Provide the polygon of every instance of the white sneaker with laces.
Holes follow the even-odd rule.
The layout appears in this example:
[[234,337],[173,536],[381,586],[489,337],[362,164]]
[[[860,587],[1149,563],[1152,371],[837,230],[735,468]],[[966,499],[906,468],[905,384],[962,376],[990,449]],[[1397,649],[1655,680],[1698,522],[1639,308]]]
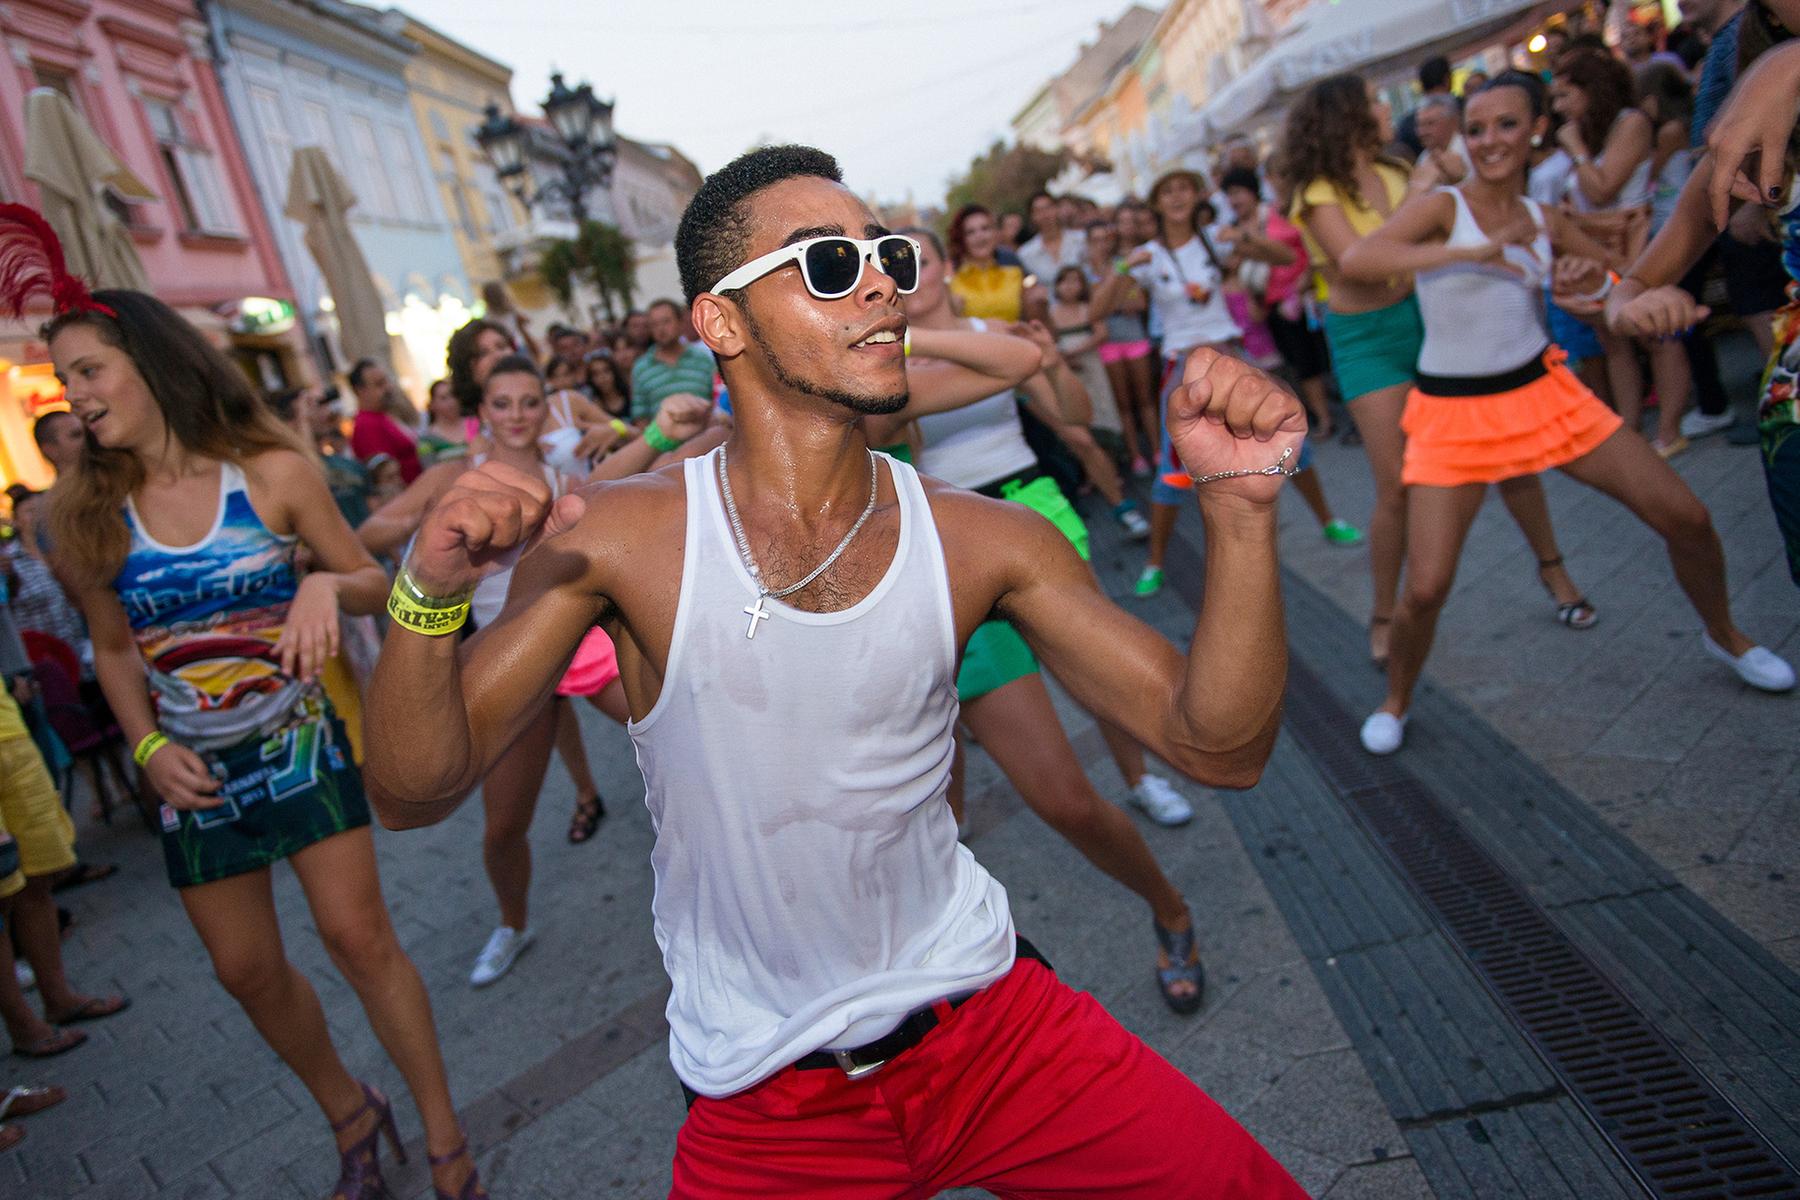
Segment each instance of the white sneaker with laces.
[[534,935],[528,930],[517,930],[504,925],[496,928],[478,957],[470,976],[471,985],[477,987],[485,986],[497,980],[509,971],[521,953],[533,943]]
[[1707,634],[1703,633],[1703,645],[1708,654],[1729,666],[1743,682],[1764,692],[1780,693],[1792,690],[1796,683],[1796,675],[1792,666],[1773,652],[1758,644],[1739,656],[1733,656]]
[[15,960],[15,976],[20,992],[28,992],[34,990],[36,986],[36,977],[32,967],[24,959]]
[[1186,824],[1194,815],[1190,803],[1165,778],[1146,773],[1131,791],[1132,802],[1159,825],[1170,827]]
[[1381,756],[1391,755],[1401,747],[1408,718],[1405,714],[1397,717],[1385,711],[1376,711],[1367,718],[1361,727],[1360,740],[1365,750],[1372,755]]
[[1680,423],[1680,434],[1690,439],[1695,439],[1724,431],[1734,425],[1734,417],[1729,411],[1719,414],[1706,414],[1694,408],[1683,416]]

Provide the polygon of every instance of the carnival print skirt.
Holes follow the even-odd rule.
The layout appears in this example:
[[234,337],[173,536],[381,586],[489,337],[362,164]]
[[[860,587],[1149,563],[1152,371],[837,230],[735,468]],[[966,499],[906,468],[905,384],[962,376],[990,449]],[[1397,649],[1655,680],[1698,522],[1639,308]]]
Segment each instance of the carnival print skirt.
[[161,811],[162,841],[170,883],[179,889],[264,868],[328,837],[369,824],[370,815],[359,771],[352,760],[345,728],[324,701],[309,701],[300,718],[276,733],[201,754],[220,781],[222,804],[211,809],[184,811],[164,805]]

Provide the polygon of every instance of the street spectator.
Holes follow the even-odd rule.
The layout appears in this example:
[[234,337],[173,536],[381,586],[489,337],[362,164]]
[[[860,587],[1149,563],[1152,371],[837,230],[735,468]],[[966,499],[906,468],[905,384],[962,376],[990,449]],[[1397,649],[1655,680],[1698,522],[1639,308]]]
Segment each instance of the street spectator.
[[675,394],[693,395],[710,403],[715,365],[711,355],[701,346],[685,343],[680,336],[685,311],[672,300],[659,299],[648,307],[648,316],[653,349],[639,357],[633,366],[631,387],[633,420],[642,423],[653,417],[664,399]]
[[648,314],[644,311],[634,309],[627,313],[623,323],[623,332],[632,350],[639,354],[647,351],[651,343]]
[[[482,292],[487,311],[486,319],[496,324],[504,331],[511,342],[535,359],[543,358],[543,351],[530,331],[530,320],[516,305],[505,285],[497,281],[491,281],[483,285]],[[475,402],[467,402],[472,407]]]
[[367,466],[346,452],[336,400],[337,388],[308,387],[284,389],[267,397],[272,410],[317,455],[335,505],[348,522],[359,522],[368,516],[370,479]]
[[986,320],[1017,322],[1025,312],[1025,283],[1027,272],[1014,253],[1001,247],[994,217],[986,207],[970,203],[958,210],[949,224],[946,239],[950,260],[955,269],[948,286],[959,304],[960,315]]
[[379,452],[366,463],[369,477],[368,497],[371,508],[378,508],[400,494],[406,488],[398,464],[391,456]]
[[614,356],[601,352],[590,352],[585,361],[585,372],[588,392],[606,418],[630,420],[631,415],[629,375]]
[[552,356],[543,366],[546,387],[552,392],[582,389],[585,385],[582,360],[585,355],[585,350],[582,355],[566,356],[559,353]]
[[[1449,61],[1442,56],[1433,56],[1423,61],[1418,70],[1418,84],[1423,98],[1438,95],[1451,95],[1452,70]],[[1416,108],[1402,119],[1393,139],[1404,145],[1415,160],[1425,149],[1417,128],[1417,121],[1419,110]]]
[[[1104,318],[1107,336],[1097,349],[1119,416],[1124,451],[1133,476],[1144,480],[1151,475],[1150,461],[1159,442],[1159,420],[1156,409],[1156,391],[1152,373],[1153,354],[1143,317],[1148,303],[1142,288],[1133,283],[1115,304],[1114,311]],[[1113,277],[1123,260],[1116,224],[1097,219],[1087,227],[1085,270],[1090,289]]]
[[579,362],[590,348],[590,340],[587,334],[580,330],[566,325],[557,324],[550,327],[547,333],[550,354],[565,360]]
[[613,340],[611,347],[611,357],[628,382],[641,352],[627,334],[621,334]]
[[1422,150],[1415,163],[1410,187],[1417,192],[1437,187],[1456,184],[1464,179],[1472,168],[1461,132],[1462,106],[1455,97],[1446,93],[1437,93],[1425,97],[1413,115]]
[[1006,211],[999,215],[999,244],[1006,249],[1016,253],[1024,236],[1026,223],[1024,215],[1016,211]]
[[464,457],[471,453],[473,444],[479,441],[479,421],[472,416],[466,416],[449,380],[445,378],[434,381],[430,387],[425,423],[420,434],[418,445],[422,470],[442,462]]
[[33,428],[33,436],[40,452],[56,471],[59,478],[73,471],[79,463],[86,435],[79,420],[66,410],[56,410],[39,417]]
[[357,362],[347,376],[358,406],[349,442],[353,453],[366,464],[376,455],[385,453],[397,461],[403,478],[409,482],[421,471],[418,447],[412,434],[390,414],[389,405],[393,384],[385,366],[375,359],[365,358]]
[[1031,198],[1029,205],[1030,220],[1035,232],[1031,239],[1017,250],[1019,260],[1032,280],[1027,281],[1027,291],[1042,290],[1047,305],[1052,284],[1064,268],[1080,265],[1085,249],[1085,233],[1078,228],[1065,228],[1062,223],[1061,204],[1047,192],[1040,191]]

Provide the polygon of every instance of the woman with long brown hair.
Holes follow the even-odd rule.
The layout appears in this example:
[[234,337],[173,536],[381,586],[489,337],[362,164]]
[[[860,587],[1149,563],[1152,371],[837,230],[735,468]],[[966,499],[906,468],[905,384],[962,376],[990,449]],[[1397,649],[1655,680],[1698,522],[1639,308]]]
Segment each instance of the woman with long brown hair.
[[[385,1196],[377,1154],[382,1133],[399,1150],[391,1106],[378,1090],[353,1078],[337,1055],[316,993],[285,955],[271,887],[271,866],[291,862],[325,947],[353,989],[420,1109],[439,1196],[468,1200],[482,1194],[453,1109],[426,990],[395,936],[380,890],[367,806],[343,728],[318,684],[320,670],[337,647],[339,614],[379,612],[388,584],[332,503],[323,474],[233,365],[167,305],[139,292],[109,289],[93,294],[63,273],[53,238],[33,213],[10,206],[2,279],[26,282],[0,301],[16,315],[33,292],[50,289],[56,312],[43,335],[85,437],[80,467],[53,492],[52,527],[57,564],[76,589],[94,644],[97,674],[137,760],[164,800],[162,837],[168,873],[222,983],[313,1096],[336,1136],[341,1157],[340,1200]],[[303,545],[317,568],[300,579],[293,558]],[[33,279],[28,254],[47,264]]]
[[[1400,416],[1416,376],[1424,332],[1411,274],[1403,271],[1371,281],[1346,277],[1339,264],[1355,241],[1379,229],[1408,196],[1409,170],[1382,154],[1392,135],[1390,115],[1359,76],[1346,73],[1316,82],[1289,113],[1281,161],[1294,189],[1291,218],[1300,228],[1315,269],[1334,376],[1364,445],[1375,484],[1375,506],[1366,527],[1373,589],[1369,654],[1378,667],[1385,668],[1406,543],[1406,505],[1401,477],[1404,442]],[[1534,474],[1501,482],[1500,493],[1535,554],[1540,579],[1555,603],[1557,619],[1575,630],[1592,627],[1598,616],[1563,568],[1542,487]]]
[[962,316],[1017,323],[1025,313],[1026,272],[1014,254],[1001,247],[994,217],[986,207],[968,203],[953,215],[945,240],[954,271],[949,281],[950,292],[957,298]]

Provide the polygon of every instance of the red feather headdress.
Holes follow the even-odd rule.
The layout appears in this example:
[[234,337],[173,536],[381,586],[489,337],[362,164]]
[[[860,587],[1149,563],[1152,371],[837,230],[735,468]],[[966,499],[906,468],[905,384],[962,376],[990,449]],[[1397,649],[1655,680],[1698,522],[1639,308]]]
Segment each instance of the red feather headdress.
[[0,315],[21,318],[29,300],[39,292],[47,294],[55,315],[82,309],[116,317],[116,311],[94,299],[86,283],[67,271],[60,243],[53,230],[38,212],[21,204],[0,204]]

